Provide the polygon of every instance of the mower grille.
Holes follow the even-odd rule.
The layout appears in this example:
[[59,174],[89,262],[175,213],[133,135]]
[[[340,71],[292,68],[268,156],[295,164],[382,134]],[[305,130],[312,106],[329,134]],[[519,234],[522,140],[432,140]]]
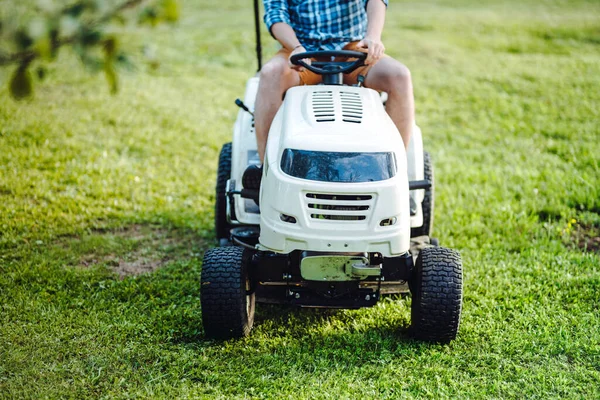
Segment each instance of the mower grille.
[[364,195],[360,194],[356,195],[351,195],[329,194],[319,194],[307,193],[305,197],[309,198],[327,200],[343,200],[354,201],[371,200],[373,196],[369,195]]
[[351,195],[347,194],[334,194],[306,193],[306,205],[311,219],[327,221],[362,221],[367,219],[373,204],[374,200],[372,195],[362,194]]
[[365,220],[367,216],[361,215],[337,215],[317,214],[311,214],[311,218],[316,219],[334,220],[341,221],[358,221]]
[[325,204],[321,204],[309,203],[307,207],[321,210],[325,210],[348,211],[365,211],[369,209],[369,205],[339,205]]
[[317,91],[312,93],[312,111],[316,122],[333,122],[338,118],[345,122],[354,123],[361,123],[363,115],[363,106],[361,97],[359,93],[347,91],[342,91],[336,92],[329,90]]
[[333,95],[332,91],[315,91],[312,95],[312,101],[313,113],[315,118],[317,122],[331,122],[335,121],[335,111],[334,104]]
[[342,109],[342,118],[344,122],[357,123],[361,123],[363,111],[363,107],[361,98],[359,94],[354,92],[340,92],[340,96]]

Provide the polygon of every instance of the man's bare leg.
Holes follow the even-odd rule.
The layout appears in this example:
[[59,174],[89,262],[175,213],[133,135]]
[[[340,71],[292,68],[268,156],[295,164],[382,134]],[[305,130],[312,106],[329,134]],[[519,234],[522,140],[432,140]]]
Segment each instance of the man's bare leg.
[[283,95],[289,88],[300,85],[300,80],[298,72],[290,68],[287,57],[283,56],[276,56],[264,65],[260,72],[260,79],[255,106],[255,127],[257,142],[258,152],[261,163],[263,163],[268,135],[271,124],[282,102]]
[[386,105],[386,110],[399,131],[404,143],[406,149],[409,143],[412,130],[415,120],[414,97],[410,72],[406,66],[394,59],[386,57],[379,60],[368,72],[365,82],[365,86],[380,91],[384,91],[388,93],[388,97]]

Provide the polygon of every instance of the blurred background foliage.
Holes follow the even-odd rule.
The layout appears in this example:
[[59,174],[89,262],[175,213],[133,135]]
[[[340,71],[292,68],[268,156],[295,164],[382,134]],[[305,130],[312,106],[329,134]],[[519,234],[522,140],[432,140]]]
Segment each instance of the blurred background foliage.
[[[0,66],[14,68],[9,83],[10,94],[14,99],[19,100],[30,97],[33,93],[35,79],[43,80],[46,75],[46,66],[56,60],[59,51],[63,48],[68,48],[76,53],[79,59],[88,70],[105,74],[111,93],[117,93],[119,86],[117,67],[132,69],[133,65],[127,53],[120,45],[119,27],[135,24],[147,24],[153,26],[163,22],[174,23],[179,19],[180,11],[179,0],[87,0],[67,1],[39,0],[35,2],[26,1],[1,7],[0,22]],[[144,52],[150,66],[158,65],[152,53],[147,48]]]

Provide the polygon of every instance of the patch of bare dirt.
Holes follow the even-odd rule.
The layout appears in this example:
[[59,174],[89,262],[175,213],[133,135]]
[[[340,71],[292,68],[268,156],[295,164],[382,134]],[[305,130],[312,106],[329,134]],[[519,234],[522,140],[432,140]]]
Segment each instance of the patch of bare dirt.
[[582,225],[578,224],[572,233],[572,238],[573,242],[577,247],[583,251],[594,252],[600,254],[600,227],[592,225]]
[[123,277],[133,275],[139,275],[145,273],[152,272],[163,266],[173,260],[167,259],[156,259],[148,258],[134,254],[128,254],[124,259],[113,255],[103,259],[82,260],[82,266],[89,267],[101,263],[109,265],[119,276]]
[[95,230],[89,236],[78,239],[83,243],[93,243],[89,246],[83,246],[84,250],[80,257],[80,267],[91,267],[99,264],[106,265],[122,277],[152,272],[174,261],[197,257],[204,246],[204,242],[191,231],[187,230],[168,229],[163,227],[136,224],[114,230],[106,229]]
[[118,255],[114,254],[99,255],[95,254],[89,254],[82,257],[80,265],[84,267],[91,267],[98,264],[103,264],[109,267],[122,277],[133,275],[139,275],[145,273],[152,272],[163,266],[174,259],[167,257],[160,258],[158,254],[154,254],[144,251],[137,251],[137,250]]

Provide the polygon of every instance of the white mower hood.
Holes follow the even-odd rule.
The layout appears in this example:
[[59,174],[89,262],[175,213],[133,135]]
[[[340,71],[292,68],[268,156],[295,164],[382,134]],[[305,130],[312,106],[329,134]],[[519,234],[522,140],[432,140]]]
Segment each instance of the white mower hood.
[[271,129],[269,141],[278,141],[278,145],[268,145],[269,152],[276,151],[280,154],[268,154],[268,160],[273,161],[280,159],[281,152],[286,149],[345,152],[383,152],[396,151],[403,148],[401,136],[383,107],[379,93],[369,89],[345,86],[301,86],[289,89],[283,106],[277,115],[273,124],[280,129]]

